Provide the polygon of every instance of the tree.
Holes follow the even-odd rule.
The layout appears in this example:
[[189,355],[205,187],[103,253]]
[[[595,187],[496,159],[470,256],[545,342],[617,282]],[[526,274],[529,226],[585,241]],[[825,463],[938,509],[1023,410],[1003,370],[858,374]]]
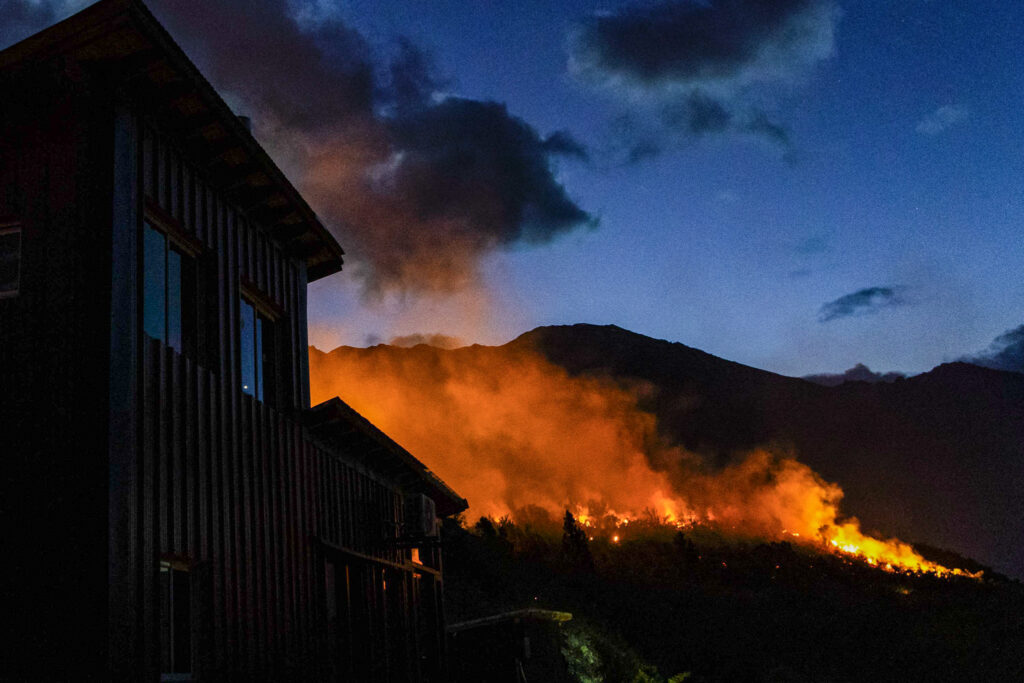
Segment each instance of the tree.
[[590,552],[587,535],[569,510],[566,510],[563,525],[562,550],[570,568],[576,571],[593,572],[594,568],[593,559]]

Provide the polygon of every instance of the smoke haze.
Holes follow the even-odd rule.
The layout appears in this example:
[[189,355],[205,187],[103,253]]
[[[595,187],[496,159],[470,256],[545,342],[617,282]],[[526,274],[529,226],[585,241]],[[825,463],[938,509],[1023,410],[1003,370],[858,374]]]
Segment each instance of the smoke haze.
[[470,502],[469,516],[533,515],[541,509],[556,520],[566,508],[589,517],[622,520],[655,517],[681,523],[714,523],[727,532],[770,539],[793,538],[851,548],[881,560],[914,567],[922,562],[906,544],[869,538],[860,533],[858,522],[840,514],[841,490],[787,453],[758,449],[724,469],[715,469],[699,457],[666,443],[659,437],[655,417],[636,407],[643,386],[623,386],[607,378],[571,375],[525,346],[471,347],[448,351],[422,345],[404,350],[380,346],[369,349],[340,348],[328,354],[310,350],[311,397],[314,404],[338,396],[412,452]]

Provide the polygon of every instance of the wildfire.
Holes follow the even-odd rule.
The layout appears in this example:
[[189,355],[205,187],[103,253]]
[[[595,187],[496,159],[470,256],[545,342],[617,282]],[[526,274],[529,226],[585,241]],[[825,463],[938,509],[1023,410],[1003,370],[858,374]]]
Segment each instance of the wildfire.
[[772,540],[788,540],[892,571],[928,572],[943,575],[965,575],[927,561],[904,542],[875,538],[862,532],[856,519],[844,517],[840,510],[842,490],[787,454],[756,450],[734,465],[713,472],[695,455],[661,444],[653,416],[638,409],[636,393],[605,379],[571,375],[527,349],[471,347],[446,352],[422,346],[411,349],[340,349],[327,355],[313,350],[310,359],[312,400],[316,403],[338,395],[417,456],[471,502],[470,516],[510,516],[517,520],[556,519],[569,507],[590,535],[621,542],[639,525],[662,525],[682,529],[709,524],[723,532]]

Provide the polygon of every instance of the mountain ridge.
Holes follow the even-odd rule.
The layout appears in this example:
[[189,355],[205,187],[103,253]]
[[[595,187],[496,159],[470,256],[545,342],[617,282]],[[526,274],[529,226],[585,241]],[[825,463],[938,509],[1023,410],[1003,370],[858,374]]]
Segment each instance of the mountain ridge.
[[579,325],[537,327],[496,348],[476,345],[450,350],[422,346],[401,348],[382,345],[365,350],[342,346],[332,352],[428,362],[506,351],[535,351],[571,375],[602,377],[635,390],[640,408],[656,416],[660,437],[701,455],[715,465],[724,466],[749,449],[769,447],[793,454],[826,479],[841,484],[846,494],[843,510],[857,514],[865,528],[965,554],[1012,576],[1024,577],[1024,520],[1013,513],[1024,507],[1024,375],[957,362],[942,364],[928,372],[889,383],[848,382],[832,388],[725,360],[681,343],[655,339],[614,326]]

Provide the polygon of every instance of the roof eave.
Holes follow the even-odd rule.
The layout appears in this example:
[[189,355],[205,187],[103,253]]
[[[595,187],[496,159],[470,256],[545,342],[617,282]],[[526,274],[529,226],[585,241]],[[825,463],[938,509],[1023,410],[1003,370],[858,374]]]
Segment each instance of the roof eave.
[[351,427],[366,438],[380,446],[400,463],[402,467],[418,478],[432,495],[439,515],[443,517],[460,513],[468,508],[468,502],[450,487],[418,459],[339,398],[335,397],[306,410],[306,424],[315,431],[327,425],[343,423]]
[[68,18],[11,46],[0,52],[0,72],[25,64],[30,64],[65,54],[84,53],[118,31],[131,26],[155,53],[154,59],[163,58],[179,76],[187,82],[225,130],[232,141],[248,155],[249,164],[259,169],[270,181],[270,189],[286,198],[294,222],[288,227],[297,256],[306,262],[308,281],[314,281],[342,270],[344,251],[302,196],[208,81],[144,4],[139,0],[101,0]]

